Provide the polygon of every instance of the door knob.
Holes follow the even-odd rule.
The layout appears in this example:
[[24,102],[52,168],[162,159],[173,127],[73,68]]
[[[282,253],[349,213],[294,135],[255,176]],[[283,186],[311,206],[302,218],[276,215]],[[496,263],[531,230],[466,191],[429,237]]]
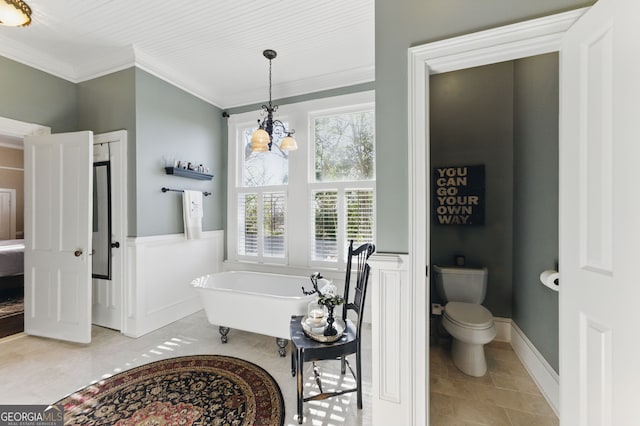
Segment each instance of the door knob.
[[83,251],[80,249],[78,249],[74,251],[74,256],[79,257],[83,254]]
[[112,244],[111,242],[111,247],[114,248],[118,248],[120,247],[120,243],[118,242],[113,242]]

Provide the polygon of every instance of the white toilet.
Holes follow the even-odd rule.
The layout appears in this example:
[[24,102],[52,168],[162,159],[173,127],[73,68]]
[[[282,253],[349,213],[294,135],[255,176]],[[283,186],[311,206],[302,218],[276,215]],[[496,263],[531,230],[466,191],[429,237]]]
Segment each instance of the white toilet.
[[463,372],[469,375],[479,377],[486,373],[487,368],[483,345],[492,341],[496,335],[496,330],[493,317],[490,311],[481,305],[486,295],[487,279],[487,268],[443,267],[434,265],[436,288],[440,296],[447,302],[443,311],[442,324],[445,330],[453,337],[452,344],[452,356],[454,364]]

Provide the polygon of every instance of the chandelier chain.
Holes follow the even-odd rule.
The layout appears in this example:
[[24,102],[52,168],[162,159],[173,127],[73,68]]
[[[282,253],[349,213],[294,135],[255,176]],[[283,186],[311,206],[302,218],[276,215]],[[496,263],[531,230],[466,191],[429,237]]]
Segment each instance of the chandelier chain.
[[272,104],[272,59],[269,59],[269,105],[271,108]]

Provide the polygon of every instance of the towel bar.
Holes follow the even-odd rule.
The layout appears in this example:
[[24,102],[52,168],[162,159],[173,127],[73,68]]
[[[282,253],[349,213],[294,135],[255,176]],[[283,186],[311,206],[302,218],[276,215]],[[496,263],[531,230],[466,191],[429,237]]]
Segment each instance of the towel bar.
[[[162,187],[161,189],[163,193],[170,191],[177,192],[184,192],[184,190],[178,189],[173,189],[165,187]],[[211,192],[203,191],[202,191],[204,196],[208,196],[213,194]]]

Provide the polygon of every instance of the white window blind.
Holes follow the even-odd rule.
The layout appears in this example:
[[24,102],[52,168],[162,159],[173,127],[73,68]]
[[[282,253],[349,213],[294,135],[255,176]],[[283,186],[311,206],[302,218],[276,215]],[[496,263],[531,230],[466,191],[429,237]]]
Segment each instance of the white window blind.
[[238,254],[245,256],[258,256],[258,194],[251,193],[238,194]]
[[346,252],[348,245],[348,241],[353,240],[355,246],[368,242],[374,241],[374,190],[370,188],[360,189],[317,190],[312,192],[311,202],[312,208],[312,230],[310,251],[312,260],[318,262],[344,262],[346,258]]
[[328,261],[336,262],[338,257],[337,246],[339,226],[338,209],[338,191],[313,191],[311,200],[313,217],[312,219],[311,258],[315,261]]
[[350,190],[346,191],[346,241],[354,240],[354,246],[369,242],[373,242],[374,234],[374,191],[366,188],[361,190]]
[[272,193],[263,193],[263,221],[264,257],[285,257],[286,249],[285,239],[286,235],[286,229],[285,225],[286,211],[285,194],[282,192],[276,192]]

